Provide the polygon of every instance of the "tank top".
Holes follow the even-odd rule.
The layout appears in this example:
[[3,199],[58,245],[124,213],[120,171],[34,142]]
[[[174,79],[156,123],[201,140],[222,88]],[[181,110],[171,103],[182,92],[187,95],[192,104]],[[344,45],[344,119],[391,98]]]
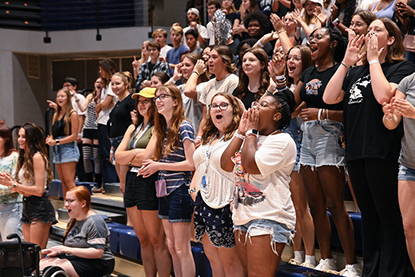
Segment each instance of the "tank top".
[[87,110],[86,117],[84,125],[84,129],[98,129],[97,124],[97,119],[95,111],[95,106],[94,102],[90,102],[87,107]]
[[[56,120],[52,127],[52,134],[53,138],[63,137],[67,136],[65,133],[65,126],[66,124],[64,119],[65,117],[64,115],[61,120]],[[70,114],[71,116],[71,114],[76,111],[72,111]],[[71,129],[71,124],[69,127],[69,129]],[[69,123],[70,124],[70,120]]]
[[128,143],[127,149],[129,150],[138,148],[141,149],[145,149],[150,140],[152,135],[152,131],[154,126],[150,126],[150,125],[145,126],[143,132],[142,131],[140,135],[137,135],[139,131],[142,127],[141,123],[135,130]]
[[[386,17],[390,19],[392,19],[393,15],[395,11],[395,4],[396,0],[395,0],[385,8],[379,11],[373,13],[377,16],[377,18]],[[373,11],[376,7],[378,5],[379,1],[376,1],[371,10],[373,12]]]

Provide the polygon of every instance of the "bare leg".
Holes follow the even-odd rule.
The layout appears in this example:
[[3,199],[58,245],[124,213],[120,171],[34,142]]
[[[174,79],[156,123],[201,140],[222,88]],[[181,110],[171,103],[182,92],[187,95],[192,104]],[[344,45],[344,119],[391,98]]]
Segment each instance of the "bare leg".
[[46,248],[49,235],[49,231],[52,224],[52,222],[46,223],[44,223],[40,221],[36,221],[31,223],[29,229],[30,227],[29,233],[30,231],[30,242],[34,243],[40,246],[42,250]]
[[[292,198],[296,212],[297,219],[296,230],[297,232],[294,238],[293,244],[294,250],[298,251],[302,250],[301,243],[301,237],[305,247],[305,254],[311,256],[315,256],[315,235],[314,228],[313,219],[309,211],[308,203],[307,198],[307,194],[303,178],[301,173],[296,172],[292,172],[291,175],[290,189],[292,194]],[[299,236],[300,240],[296,239],[297,236]],[[296,245],[294,244],[300,244],[300,246]]]
[[248,276],[248,260],[246,244],[246,232],[235,230],[234,234],[235,236],[236,247],[237,253],[242,264],[244,271],[244,275],[247,276]]
[[79,276],[74,268],[72,264],[69,260],[52,257],[50,259],[49,257],[40,260],[40,265],[39,265],[41,270],[49,266],[58,266],[62,268],[65,272],[69,274],[70,277],[79,277]]
[[250,238],[250,240],[246,245],[248,257],[248,277],[272,277],[276,276],[276,275],[282,252],[286,244],[280,243],[276,243],[276,248],[278,255],[272,251],[271,244],[271,235],[262,235],[260,236],[255,236]]
[[326,199],[324,193],[323,189],[321,185],[319,176],[315,168],[313,171],[310,166],[302,166],[301,169],[305,181],[306,179],[305,185],[308,197],[309,204],[311,211],[317,237],[320,249],[321,257],[323,259],[332,258],[332,254],[330,244],[331,228],[327,211]]
[[415,202],[413,201],[415,198],[415,181],[408,181],[398,180],[398,193],[400,209],[402,214],[403,223],[406,239],[407,250],[413,267],[415,267],[415,213],[413,212],[415,208]]
[[352,222],[346,210],[343,198],[345,177],[343,167],[339,168],[332,166],[323,166],[318,168],[318,172],[324,192],[328,209],[332,215],[345,255],[346,263],[349,264],[353,264],[357,262],[355,254],[355,247],[354,230]]
[[74,187],[75,187],[76,163],[77,162],[68,162],[70,163],[56,164],[56,168],[58,172],[60,179],[62,183],[63,194],[63,198],[67,197],[66,196],[66,192],[70,189]]

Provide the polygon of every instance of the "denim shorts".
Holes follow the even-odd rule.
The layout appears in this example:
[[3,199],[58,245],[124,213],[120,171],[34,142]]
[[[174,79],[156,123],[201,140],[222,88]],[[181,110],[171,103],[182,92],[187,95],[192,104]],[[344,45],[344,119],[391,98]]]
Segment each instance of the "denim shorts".
[[283,243],[288,245],[291,244],[295,232],[293,229],[289,229],[286,225],[272,220],[264,219],[255,219],[243,225],[234,225],[235,231],[239,230],[238,234],[241,235],[241,231],[246,233],[246,237],[245,241],[248,241],[247,238],[256,236],[269,235],[271,236],[271,247],[274,253],[278,254],[276,250],[276,243]]
[[[119,136],[114,138],[108,138],[110,139],[111,145],[113,148],[114,154],[121,142],[122,142],[123,136]],[[113,159],[115,160],[115,155],[112,157],[114,157]]]
[[188,185],[184,184],[173,191],[168,195],[164,197],[159,198],[159,205],[158,212],[159,218],[164,219],[168,219],[170,223],[187,222],[191,222],[193,212],[194,204],[188,192]]
[[409,168],[401,164],[399,165],[398,180],[405,181],[415,181],[415,169]]
[[206,204],[200,194],[199,192],[196,198],[196,202],[194,218],[194,225],[195,235],[196,241],[200,241],[206,232],[211,243],[216,247],[220,247],[231,248],[235,246],[235,239],[233,229],[232,213],[230,210],[230,206],[229,204],[222,208],[216,209],[212,208]]
[[[58,164],[60,164],[72,162],[78,162],[80,155],[78,147],[75,140],[72,142],[53,146],[53,163]],[[64,137],[59,137],[56,139],[60,139]]]
[[304,166],[318,167],[323,166],[338,166],[336,167],[344,166],[345,154],[345,150],[342,145],[343,129],[343,124],[339,122],[330,120],[323,120],[321,121],[315,120],[303,122],[301,129],[303,132],[303,138],[301,146],[300,164]]
[[50,201],[46,193],[44,193],[41,197],[35,196],[23,197],[23,209],[21,221],[25,224],[29,224],[33,222],[40,221],[46,223],[52,222],[52,224],[58,223],[55,216],[55,210]]
[[300,117],[296,117],[291,119],[290,124],[285,130],[284,128],[284,132],[289,134],[291,136],[295,143],[297,148],[297,153],[296,162],[294,166],[293,171],[298,172],[300,171],[300,167],[299,165],[301,149],[301,144],[303,133],[300,127],[303,121]]

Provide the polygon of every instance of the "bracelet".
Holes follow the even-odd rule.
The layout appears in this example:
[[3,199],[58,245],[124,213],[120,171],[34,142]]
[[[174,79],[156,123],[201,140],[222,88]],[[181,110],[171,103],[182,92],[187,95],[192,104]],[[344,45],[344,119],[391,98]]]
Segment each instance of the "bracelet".
[[113,154],[115,152],[112,150],[110,150],[110,153]]
[[245,139],[245,136],[241,134],[237,131],[236,130],[235,137],[236,137],[243,140]]
[[370,64],[368,65],[376,64],[376,63],[380,64],[379,60],[372,60],[368,62]]
[[322,120],[321,116],[322,112],[322,109],[319,109],[318,114],[318,121],[321,121]]
[[177,82],[172,78],[174,77],[170,78],[170,80],[168,80],[174,84]]
[[137,71],[137,68],[132,69],[135,71]]
[[81,99],[76,99],[75,102],[79,102],[80,100]]
[[200,142],[202,138],[201,137],[201,136],[197,136],[195,140],[200,140]]
[[391,118],[389,118],[385,115],[386,120],[390,121],[391,120],[392,120],[394,116],[393,117],[393,114]]
[[78,133],[78,136],[82,136],[82,134],[80,133]]
[[342,64],[348,71],[349,68],[345,63],[341,62],[341,66]]
[[328,121],[329,117],[329,111],[330,110],[326,109],[326,118]]
[[285,81],[286,80],[285,75],[279,75],[275,76],[276,81]]
[[193,70],[192,73],[194,73],[198,75],[199,76],[200,76],[200,72],[199,74],[196,70]]
[[284,29],[282,30],[280,30],[276,33],[279,34],[282,32],[286,32],[286,30]]
[[264,46],[259,39],[257,42],[260,47],[263,48]]

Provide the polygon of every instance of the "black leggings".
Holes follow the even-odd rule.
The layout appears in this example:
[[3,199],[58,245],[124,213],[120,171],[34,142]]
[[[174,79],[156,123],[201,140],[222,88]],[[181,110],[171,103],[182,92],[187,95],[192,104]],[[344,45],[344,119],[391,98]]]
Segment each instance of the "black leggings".
[[407,253],[402,221],[398,200],[398,163],[374,158],[367,158],[346,162],[353,187],[362,217],[363,249],[364,266],[362,276],[368,277],[369,276],[390,277],[407,276]]

